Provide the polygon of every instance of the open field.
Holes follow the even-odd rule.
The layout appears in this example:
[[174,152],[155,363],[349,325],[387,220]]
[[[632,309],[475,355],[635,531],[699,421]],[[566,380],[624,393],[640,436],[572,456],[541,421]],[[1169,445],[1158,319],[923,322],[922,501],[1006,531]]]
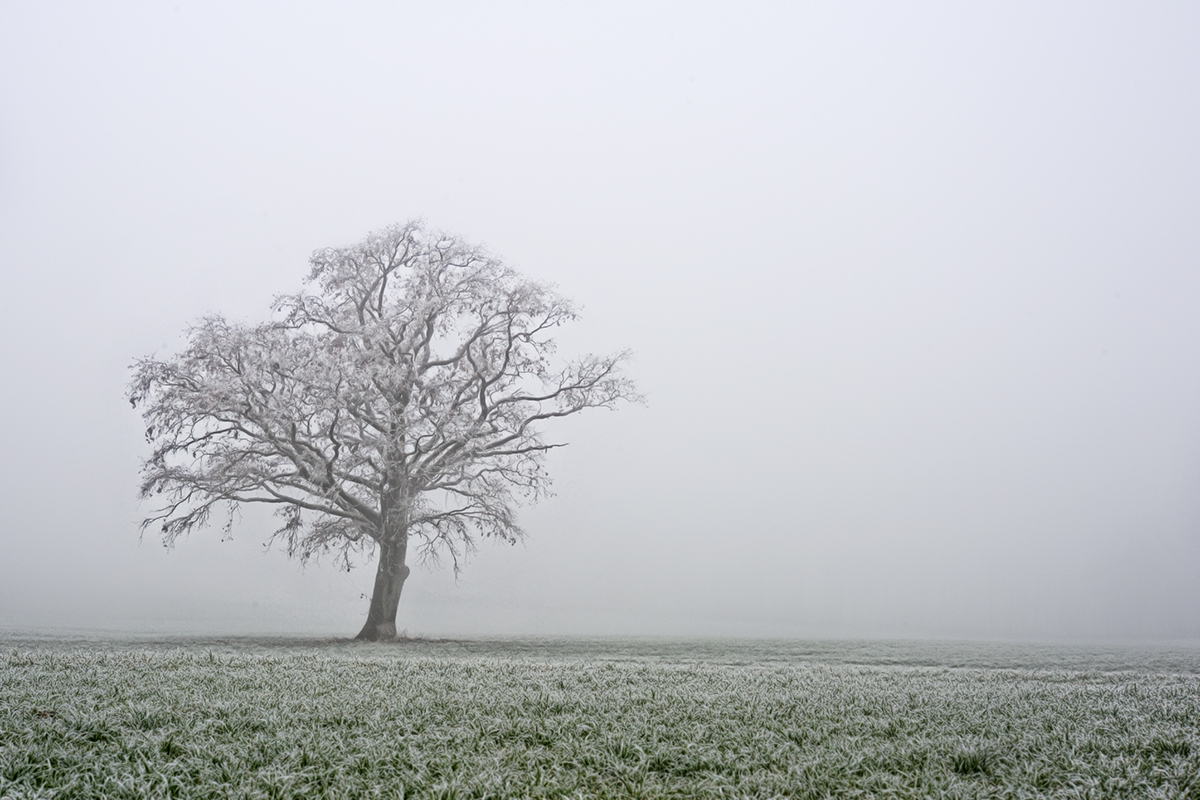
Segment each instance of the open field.
[[777,797],[1200,797],[1200,649],[1193,647],[1077,647],[866,642],[757,642],[535,639],[472,642],[408,641],[385,646],[309,640],[58,640],[0,636],[0,797]]

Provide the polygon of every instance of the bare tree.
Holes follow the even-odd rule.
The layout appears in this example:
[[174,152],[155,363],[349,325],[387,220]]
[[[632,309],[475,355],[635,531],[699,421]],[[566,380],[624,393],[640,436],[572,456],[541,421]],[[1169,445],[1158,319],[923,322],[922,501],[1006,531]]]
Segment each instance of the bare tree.
[[610,408],[639,396],[623,369],[627,353],[555,363],[554,329],[577,317],[573,305],[546,285],[523,278],[478,247],[412,222],[377,232],[351,248],[318,250],[311,259],[310,291],[276,298],[276,321],[247,326],[208,316],[190,330],[188,347],[170,359],[137,360],[128,398],[142,409],[152,453],[143,465],[142,497],[162,496],[162,505],[142,523],[143,530],[158,527],[166,544],[209,521],[215,506],[228,506],[227,529],[241,503],[275,504],[282,523],[272,538],[301,560],[331,552],[349,569],[353,555],[378,550],[377,572],[368,615],[358,639],[393,639],[411,543],[424,556],[450,555],[455,569],[480,536],[514,541],[523,535],[513,513],[519,500],[535,501],[549,489],[544,454],[560,445],[543,439],[543,423],[590,408]]

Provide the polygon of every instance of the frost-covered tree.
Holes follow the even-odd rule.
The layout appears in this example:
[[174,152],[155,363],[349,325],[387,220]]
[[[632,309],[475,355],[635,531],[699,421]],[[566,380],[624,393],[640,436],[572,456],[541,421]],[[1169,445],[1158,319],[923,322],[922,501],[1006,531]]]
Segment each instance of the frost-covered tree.
[[541,497],[549,487],[544,455],[558,444],[543,438],[544,423],[590,408],[611,408],[638,395],[623,369],[627,353],[557,362],[554,329],[576,317],[575,307],[545,284],[530,281],[460,238],[410,223],[374,233],[355,246],[314,253],[307,291],[276,298],[274,322],[244,326],[212,315],[190,329],[187,347],[173,358],[137,360],[128,396],[141,409],[153,452],[143,465],[142,498],[161,498],[142,529],[157,528],[166,544],[209,522],[215,506],[227,507],[230,526],[241,503],[275,504],[282,523],[273,537],[298,559],[333,553],[348,569],[356,555],[377,552],[377,571],[367,619],[358,639],[392,639],[411,545],[425,557],[449,556],[458,570],[461,556],[482,536],[514,542],[523,534],[515,519],[515,505]]

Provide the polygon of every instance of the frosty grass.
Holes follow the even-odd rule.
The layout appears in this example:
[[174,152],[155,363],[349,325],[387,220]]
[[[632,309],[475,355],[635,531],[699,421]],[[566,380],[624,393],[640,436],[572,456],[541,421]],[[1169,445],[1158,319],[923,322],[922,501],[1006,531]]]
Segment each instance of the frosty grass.
[[1200,658],[1195,650],[1080,649],[854,643],[721,643],[519,640],[472,643],[408,641],[386,646],[307,641],[68,642],[7,637],[0,658],[0,798],[177,797],[513,798],[518,797],[1131,797],[1200,798]]

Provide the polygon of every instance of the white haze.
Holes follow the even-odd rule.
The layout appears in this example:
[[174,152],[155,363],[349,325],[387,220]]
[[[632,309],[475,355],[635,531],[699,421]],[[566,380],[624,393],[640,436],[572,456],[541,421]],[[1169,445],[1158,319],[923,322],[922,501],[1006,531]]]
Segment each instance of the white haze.
[[561,337],[566,352],[631,349],[647,406],[580,416],[558,429],[571,446],[552,457],[557,497],[524,512],[525,545],[482,544],[457,582],[448,569],[415,569],[402,597],[400,626],[412,634],[679,634],[683,635],[1200,638],[1200,11],[1194,3],[204,3],[0,4],[0,364],[0,628],[353,635],[364,619],[373,568],[300,567],[263,547],[272,518],[251,510],[227,542],[213,529],[166,551],[150,534],[139,545],[138,461],[148,451],[123,392],[133,358],[178,348],[186,324],[209,311],[248,321],[266,316],[273,293],[299,289],[311,250],[354,242],[370,230],[418,216],[481,243],[529,275],[552,281],[585,307],[584,320]]

